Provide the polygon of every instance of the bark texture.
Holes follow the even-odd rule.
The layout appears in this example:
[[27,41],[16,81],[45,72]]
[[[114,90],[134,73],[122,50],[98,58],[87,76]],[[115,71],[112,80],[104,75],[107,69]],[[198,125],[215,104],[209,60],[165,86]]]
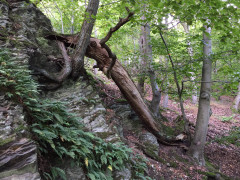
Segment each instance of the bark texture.
[[238,93],[233,102],[233,109],[237,111],[238,111],[238,109],[240,101],[240,82],[238,88]]
[[[118,60],[117,60],[111,71],[111,76],[113,80],[117,85],[134,110],[148,127],[148,128],[157,132],[159,131],[159,128],[158,128],[156,123],[152,116],[151,112],[145,104],[140,93],[128,74],[119,62]],[[91,42],[86,52],[86,56],[90,58],[92,58],[96,60],[99,67],[101,67],[104,73],[106,74],[107,72],[108,67],[113,59],[109,59],[108,53],[107,52],[100,44],[100,40],[99,40],[95,38],[91,38]]]
[[[146,50],[147,49],[146,44],[147,44],[146,29],[147,24],[143,26],[141,26],[141,33],[139,41],[140,54],[139,63],[139,75],[140,73],[138,80],[138,84],[137,84],[139,92],[143,95],[144,95],[144,86],[146,75],[146,69],[148,62],[147,63]],[[144,15],[140,18],[143,20],[145,20],[145,16]],[[143,8],[145,9],[145,4]]]
[[205,30],[203,34],[203,43],[204,41],[203,52],[204,56],[203,60],[202,75],[202,79],[200,92],[199,105],[197,119],[195,132],[194,137],[189,150],[190,155],[198,161],[200,165],[205,165],[204,152],[204,147],[206,142],[206,138],[208,129],[208,125],[210,116],[210,108],[211,86],[211,82],[212,64],[211,57],[212,47],[212,43],[210,37],[209,37],[211,33],[211,28],[209,27],[204,26]]
[[87,46],[88,46],[90,39],[93,27],[95,20],[95,16],[96,16],[99,5],[99,0],[89,0],[88,5],[86,11],[85,18],[80,32],[78,35],[78,42],[76,46],[75,53],[73,59],[73,69],[72,76],[74,79],[78,78],[80,74],[83,70],[84,64],[84,58]]

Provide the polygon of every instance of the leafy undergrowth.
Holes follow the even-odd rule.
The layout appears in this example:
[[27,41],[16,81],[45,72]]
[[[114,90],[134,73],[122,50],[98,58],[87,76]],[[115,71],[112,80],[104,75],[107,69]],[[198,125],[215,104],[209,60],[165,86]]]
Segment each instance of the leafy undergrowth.
[[61,159],[66,158],[71,160],[71,164],[82,167],[88,178],[93,180],[97,179],[102,180],[106,179],[107,180],[112,179],[112,170],[120,170],[128,164],[132,164],[132,171],[135,172],[134,176],[136,179],[143,177],[145,164],[143,160],[131,155],[131,150],[123,144],[121,143],[116,144],[108,143],[89,132],[84,131],[84,126],[80,123],[79,118],[68,112],[65,107],[61,102],[52,102],[40,99],[38,95],[38,86],[36,82],[34,82],[27,67],[19,64],[17,58],[11,58],[11,53],[6,50],[2,49],[0,51],[0,83],[1,91],[5,92],[8,97],[22,106],[25,113],[25,119],[29,126],[29,130],[31,133],[31,138],[35,141],[38,146],[39,168],[43,179],[67,179],[62,168],[52,166],[48,157]]
[[[149,157],[145,157],[148,159],[148,175],[154,179],[193,179],[191,180],[200,179],[215,179],[219,174],[224,179],[240,179],[240,148],[236,146],[239,142],[240,114],[233,114],[230,108],[233,98],[229,97],[221,97],[220,102],[212,99],[211,106],[213,113],[210,119],[207,139],[207,143],[205,149],[206,167],[199,166],[191,159],[186,155],[186,151],[178,147],[161,145],[159,149],[159,156],[160,160],[157,161]],[[109,83],[108,84],[100,87],[105,95],[103,100],[109,104],[118,102],[117,98],[122,99],[121,94],[117,86],[111,81],[102,76],[102,78]],[[169,100],[168,106],[169,107],[163,110],[163,114],[168,120],[167,124],[173,127],[175,126],[177,117],[180,115],[180,108],[178,103],[173,100]],[[192,104],[190,100],[186,100],[184,104],[185,108],[186,114],[192,125],[191,130],[193,135],[197,114],[197,105]],[[138,138],[129,131],[125,137],[134,153],[145,156],[143,152],[137,148],[136,144],[139,142]],[[145,97],[146,99],[151,100],[151,89],[147,85],[146,89],[147,93]],[[239,131],[232,131],[233,128],[237,129]],[[229,135],[233,135],[230,138]]]

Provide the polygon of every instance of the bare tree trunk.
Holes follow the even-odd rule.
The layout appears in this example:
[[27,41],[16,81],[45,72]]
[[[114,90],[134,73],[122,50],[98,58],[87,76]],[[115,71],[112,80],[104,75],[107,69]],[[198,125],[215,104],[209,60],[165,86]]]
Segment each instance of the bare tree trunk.
[[[191,76],[190,78],[192,82],[193,87],[192,96],[192,102],[193,104],[197,104],[197,99],[198,101],[197,94],[197,87],[194,81],[196,78],[193,71],[192,73],[191,71]],[[191,45],[191,42],[189,41],[187,41],[188,49],[188,53],[191,59],[192,59],[193,55],[193,49]],[[188,27],[187,23],[181,23],[184,29],[186,34],[189,34],[189,25]]]
[[150,70],[149,74],[151,83],[152,91],[153,95],[151,103],[151,107],[153,114],[157,117],[161,116],[160,115],[159,109],[161,98],[161,91],[160,93],[158,85],[156,81],[156,76],[154,71],[152,70]]
[[205,30],[205,32],[203,32],[203,53],[204,57],[203,60],[202,75],[202,79],[200,92],[199,105],[197,119],[195,132],[194,137],[189,150],[189,154],[198,161],[200,165],[205,165],[204,152],[204,148],[205,146],[209,120],[210,116],[210,107],[211,87],[211,83],[212,63],[210,55],[211,57],[212,48],[212,44],[211,40],[209,36],[211,35],[211,28],[206,26],[204,26]]
[[[147,39],[145,29],[146,31],[145,26],[141,26],[141,35],[139,41],[140,51],[140,55],[139,72],[140,76],[138,80],[138,84],[137,84],[139,92],[143,95],[144,93],[144,87],[146,72],[147,63],[146,50],[146,45]],[[145,16],[144,15],[140,18],[143,20],[145,20]],[[145,4],[143,8],[145,9]]]
[[240,82],[238,88],[238,93],[236,97],[233,102],[233,109],[237,111],[238,111],[238,109],[240,101]]
[[[159,132],[159,129],[157,124],[153,118],[150,111],[143,101],[142,97],[134,83],[131,79],[127,72],[117,60],[111,71],[111,76],[113,80],[117,85],[134,110],[139,116],[147,126],[149,129],[155,132]],[[91,38],[91,43],[86,52],[86,56],[92,58],[96,60],[100,68],[101,66],[103,71],[106,75],[106,71],[104,69],[109,66],[111,60],[108,56],[108,55],[107,51],[103,48],[102,48],[100,44],[100,40],[99,40],[95,38]]]
[[75,79],[79,77],[81,72],[83,72],[84,66],[84,57],[88,44],[89,44],[92,31],[95,20],[95,17],[93,16],[96,16],[99,5],[99,0],[89,0],[85,15],[85,17],[81,30],[79,34],[78,41],[73,59],[73,68],[72,77]]
[[72,4],[71,3],[72,9],[71,22],[71,26],[70,33],[73,34],[74,34],[74,10],[73,12],[74,8],[73,9],[74,5],[74,1],[72,0],[71,0]]
[[59,13],[61,17],[61,33],[64,34],[64,27],[63,22],[62,13],[56,2],[54,0],[54,3],[59,12]]
[[[166,88],[164,94],[163,103],[163,107],[166,108],[168,107],[168,98],[169,100],[168,91],[169,83],[168,79],[168,75],[166,72]],[[168,59],[169,58],[165,57],[165,64],[167,70],[168,68]]]
[[[168,91],[169,83],[168,78],[168,74],[166,74],[166,87],[163,100],[163,107],[166,108],[168,107],[168,99],[169,101]],[[165,57],[165,64],[167,70],[168,68],[168,59],[169,58]],[[168,22],[168,17],[165,17],[165,23],[167,26]],[[167,40],[167,38],[164,39]]]

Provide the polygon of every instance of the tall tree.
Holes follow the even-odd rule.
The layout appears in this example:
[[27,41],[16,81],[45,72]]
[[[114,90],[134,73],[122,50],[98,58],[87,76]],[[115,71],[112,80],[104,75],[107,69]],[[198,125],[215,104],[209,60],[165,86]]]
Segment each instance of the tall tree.
[[[142,69],[144,69],[143,73],[147,71],[145,70],[148,69],[148,74],[150,78],[150,81],[152,89],[152,94],[151,107],[152,111],[156,118],[160,116],[159,108],[161,97],[161,93],[158,86],[157,81],[157,79],[154,68],[152,65],[153,61],[153,57],[152,50],[150,33],[151,29],[150,30],[150,25],[147,21],[145,24],[141,26],[140,46],[140,50],[142,63]],[[138,84],[140,89],[143,90],[144,88],[144,81],[145,77],[143,76],[139,78]],[[145,15],[143,15],[142,17],[142,21],[146,19]],[[146,10],[146,5],[144,5],[144,13]],[[149,64],[148,65],[148,66],[145,65]]]
[[[137,84],[139,91],[143,96],[144,93],[144,87],[146,72],[146,68],[148,63],[147,60],[146,52],[147,50],[147,35],[146,29],[150,34],[150,29],[147,29],[146,24],[141,26],[141,33],[139,41],[140,54],[139,63],[139,75],[140,73],[138,80],[138,84]],[[145,10],[146,5],[143,5],[143,14],[141,18],[142,21],[145,21],[146,19],[145,14],[144,16]]]
[[204,150],[208,128],[208,126],[210,115],[210,107],[211,89],[211,85],[212,63],[211,59],[212,47],[212,42],[210,37],[211,33],[211,27],[209,27],[209,22],[208,25],[204,25],[203,40],[203,57],[202,76],[200,94],[199,101],[199,105],[195,132],[194,137],[189,150],[190,155],[194,157],[199,163],[199,164],[204,166],[205,164],[204,154]]

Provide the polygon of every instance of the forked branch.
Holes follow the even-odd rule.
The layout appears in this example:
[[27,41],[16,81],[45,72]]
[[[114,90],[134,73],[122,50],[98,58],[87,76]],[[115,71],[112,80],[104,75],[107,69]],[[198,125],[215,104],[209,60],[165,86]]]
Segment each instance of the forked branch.
[[100,43],[101,45],[106,43],[111,37],[114,32],[118,30],[118,29],[129,21],[130,21],[130,19],[134,14],[134,12],[130,12],[129,8],[126,7],[126,9],[128,12],[129,13],[127,17],[125,18],[119,18],[119,21],[115,27],[111,28],[110,29],[107,35],[102,39],[101,39]]
[[119,21],[115,27],[111,28],[110,29],[107,35],[102,39],[101,39],[100,43],[101,47],[105,48],[109,56],[112,60],[110,65],[107,70],[107,77],[110,78],[110,74],[111,70],[113,67],[115,63],[117,58],[115,54],[113,53],[112,52],[110,48],[105,44],[111,37],[114,32],[115,32],[122,26],[129,21],[130,21],[130,19],[134,14],[135,13],[131,12],[130,11],[126,6],[126,9],[128,12],[129,13],[127,17],[123,19],[121,18],[120,17]]

